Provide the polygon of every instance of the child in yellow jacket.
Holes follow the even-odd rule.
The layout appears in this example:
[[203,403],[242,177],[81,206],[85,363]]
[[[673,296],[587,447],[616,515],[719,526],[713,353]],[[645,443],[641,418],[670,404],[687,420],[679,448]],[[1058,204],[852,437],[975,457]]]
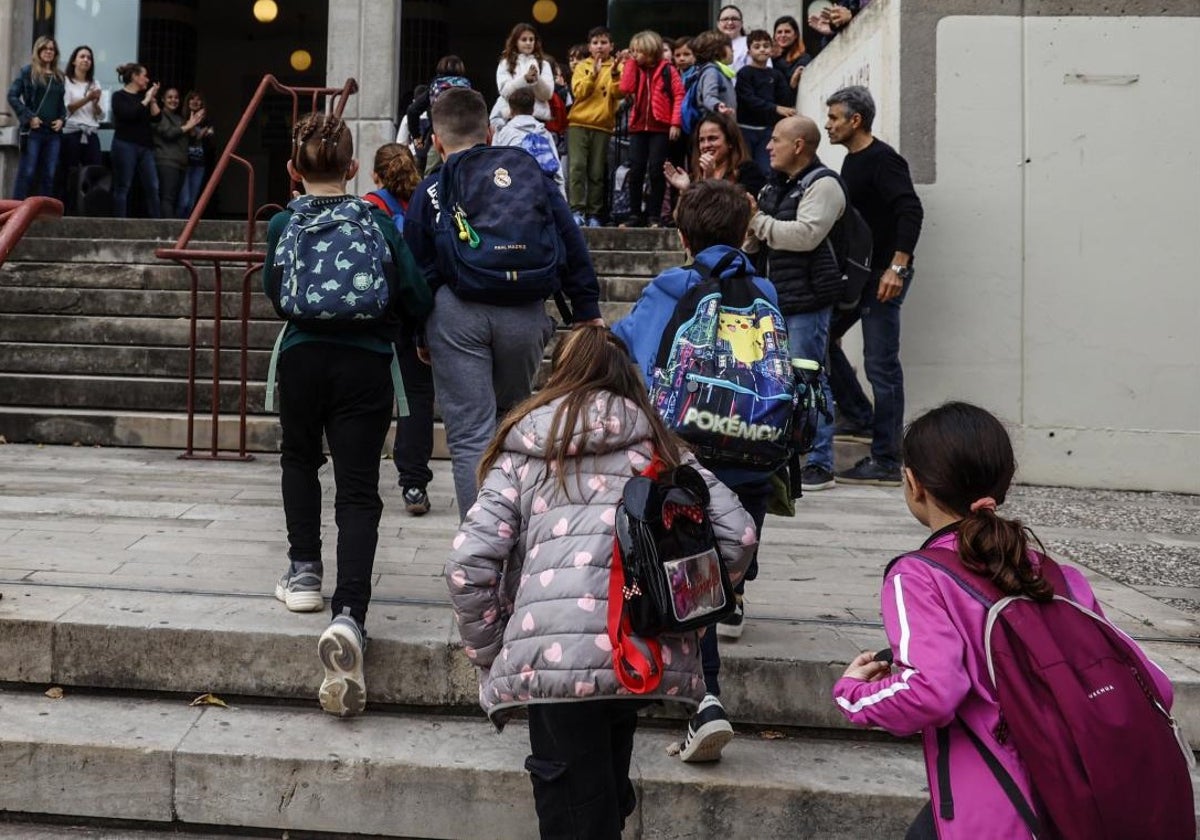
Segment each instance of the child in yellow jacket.
[[572,75],[572,93],[574,102],[568,116],[568,190],[570,205],[577,224],[598,227],[604,207],[608,140],[614,129],[615,115],[621,96],[619,88],[620,64],[612,59],[612,42],[609,30],[601,25],[588,32],[590,59],[579,62]]

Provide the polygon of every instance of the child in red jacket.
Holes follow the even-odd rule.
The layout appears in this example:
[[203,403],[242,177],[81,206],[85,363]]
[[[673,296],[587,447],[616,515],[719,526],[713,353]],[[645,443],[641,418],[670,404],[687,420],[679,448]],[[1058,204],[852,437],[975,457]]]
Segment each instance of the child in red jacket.
[[[658,33],[647,30],[633,35],[629,49],[623,53],[625,66],[620,79],[620,89],[623,95],[634,97],[629,117],[630,167],[628,178],[630,201],[630,214],[622,226],[642,226],[647,222],[642,200],[651,216],[650,227],[658,227],[665,188],[664,164],[669,141],[677,141],[681,134],[681,110],[685,92],[679,73],[671,63],[663,58],[663,41]],[[648,169],[649,175],[649,196],[642,195]]]

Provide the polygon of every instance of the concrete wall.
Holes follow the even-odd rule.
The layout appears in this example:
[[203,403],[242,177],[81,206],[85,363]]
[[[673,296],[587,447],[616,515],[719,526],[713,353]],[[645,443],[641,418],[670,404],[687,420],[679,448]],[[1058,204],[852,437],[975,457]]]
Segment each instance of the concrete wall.
[[[1012,423],[1025,482],[1200,492],[1200,286],[1190,278],[1191,253],[1200,228],[1191,206],[1200,190],[1200,156],[1189,139],[1200,125],[1200,100],[1193,88],[1200,71],[1200,12],[1195,3],[1134,4],[1120,16],[1082,16],[1066,3],[988,4],[1009,14],[979,14],[975,4],[913,0],[878,0],[809,67],[802,84],[799,107],[814,118],[822,115],[825,95],[843,81],[867,79],[881,106],[877,133],[908,157],[927,212],[915,284],[905,304],[903,351],[909,416],[949,398],[963,398],[984,404]],[[821,148],[828,162],[840,161],[840,150]]]

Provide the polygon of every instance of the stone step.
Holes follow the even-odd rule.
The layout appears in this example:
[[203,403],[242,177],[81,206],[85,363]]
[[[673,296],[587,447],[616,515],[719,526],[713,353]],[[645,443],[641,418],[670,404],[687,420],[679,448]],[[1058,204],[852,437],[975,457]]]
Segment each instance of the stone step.
[[[45,238],[126,240],[151,240],[164,247],[174,244],[184,227],[184,221],[142,219],[134,220],[73,217],[65,217],[58,220],[40,221],[25,234],[25,240]],[[595,250],[646,250],[663,251],[680,249],[677,232],[667,229],[625,229],[608,227],[604,228],[586,228],[582,231],[589,248]],[[246,228],[245,221],[202,220],[193,236],[193,240],[229,243],[244,243]],[[266,240],[267,222],[258,222],[255,228],[255,240],[260,244]]]
[[[0,373],[0,390],[9,406],[33,406],[62,408],[181,412],[186,410],[187,387],[186,380],[143,376],[33,374]],[[225,382],[220,385],[221,411],[231,413],[239,410],[239,388],[237,384]],[[247,382],[247,410],[251,413],[262,413],[266,385],[261,382]],[[195,391],[195,407],[198,412],[208,412],[211,407],[211,383],[198,382]]]
[[[182,232],[186,222],[180,220],[92,218],[67,216],[56,220],[40,222],[31,228],[24,238],[31,239],[50,237],[81,239],[148,239],[173,244]],[[245,221],[207,220],[200,221],[193,238],[199,240],[231,242],[244,241],[247,226]],[[257,240],[261,242],[266,236],[267,222],[258,222],[255,227]]]
[[[70,375],[106,375],[116,371],[126,376],[152,376],[186,379],[189,352],[186,347],[151,347],[128,345],[46,344],[0,342],[0,371],[10,374],[23,373]],[[250,350],[247,354],[248,375],[251,380],[266,381],[270,352],[264,348]],[[234,380],[240,375],[240,351],[235,348],[221,350],[221,371],[223,379]],[[212,350],[196,353],[197,378],[210,380],[212,373]]]
[[[149,577],[135,588],[71,589],[69,574],[58,587],[6,585],[0,605],[0,633],[15,642],[0,651],[0,682],[54,684],[78,687],[279,698],[300,701],[313,697],[321,676],[313,645],[328,619],[325,613],[291,614],[266,591],[273,585],[254,576],[220,584],[228,590],[219,595],[205,589],[205,570],[190,567],[173,576]],[[849,660],[863,649],[877,649],[885,644],[882,628],[874,622],[783,620],[761,612],[751,620],[742,640],[722,643],[722,699],[733,721],[746,724],[837,730],[850,729],[830,699],[832,687]],[[445,598],[375,597],[367,620],[371,641],[365,656],[369,703],[459,710],[476,714],[477,690],[473,669],[459,650],[452,614]],[[1175,686],[1174,713],[1195,746],[1200,747],[1200,678],[1182,662],[1196,659],[1194,644],[1146,641],[1147,652],[1167,671]],[[386,552],[376,560],[376,573],[412,569],[417,562],[441,564],[443,555],[410,561],[388,560]],[[222,550],[209,540],[209,551]]]
[[[145,239],[100,239],[42,237],[24,237],[10,255],[9,260],[23,260],[80,263],[108,263],[115,262],[172,264],[155,256],[155,249],[170,247],[172,243]],[[188,246],[193,250],[241,251],[245,244],[214,241],[197,241]],[[232,270],[238,263],[227,262],[227,266]]]
[[[0,405],[0,437],[11,443],[24,442],[51,445],[60,445],[140,447],[184,451],[187,444],[186,416],[185,412],[112,410],[108,409]],[[278,416],[273,414],[247,414],[246,451],[271,459],[279,452],[281,440]],[[237,414],[223,414],[218,417],[218,448],[226,454],[239,450],[239,427]],[[194,421],[193,446],[198,455],[207,453],[212,447],[210,413],[200,411]],[[433,458],[446,460],[449,456],[443,426],[435,421]],[[394,423],[384,444],[384,454],[391,454],[394,431]]]
[[[164,247],[164,243],[153,240],[77,239],[39,237],[22,239],[9,258],[15,261],[24,261],[71,263],[135,263],[173,265],[171,261],[155,257],[155,250]],[[639,276],[653,276],[667,268],[683,262],[683,252],[673,249],[651,251],[629,250],[592,250],[593,263],[598,274],[617,274]],[[241,247],[227,243],[201,241],[188,246],[193,250],[240,251]],[[227,260],[225,267],[233,277],[245,264]],[[202,267],[208,264],[198,262]]]
[[137,828],[126,822],[114,827],[110,822],[107,827],[96,826],[94,820],[79,824],[71,821],[69,816],[49,819],[43,817],[37,822],[20,822],[12,821],[0,822],[0,840],[246,840],[247,835],[243,833],[234,834],[205,831],[200,832],[190,831],[184,836],[166,826],[161,830]]
[[[167,263],[92,263],[83,270],[67,262],[9,261],[0,268],[0,287],[28,288],[46,291],[85,290],[104,290],[165,291],[186,292],[190,290],[190,277],[181,267]],[[651,277],[614,274],[598,276],[601,299],[613,301],[635,301]],[[236,297],[240,289],[241,275],[240,271],[223,273],[223,288],[226,295]],[[200,275],[200,289],[211,289],[213,284],[211,269],[203,266]],[[253,296],[261,297],[261,277],[256,273],[250,281]],[[6,292],[0,300],[0,308],[11,312]]]
[[[36,314],[79,315],[93,318],[124,315],[185,318],[191,315],[192,297],[189,290],[65,288],[10,287],[4,293],[3,311],[12,314]],[[249,295],[250,317],[259,320],[273,320],[278,317],[269,301],[256,284]],[[222,317],[226,319],[240,318],[244,300],[240,290],[225,289],[221,295]],[[201,318],[211,318],[213,311],[213,292],[204,290],[197,295],[197,311]]]
[[[33,342],[67,344],[93,344],[185,347],[189,345],[190,323],[189,318],[179,317],[173,318],[114,316],[95,318],[0,313],[0,333],[7,342]],[[272,348],[282,325],[277,321],[254,321],[249,324],[249,348]],[[227,321],[222,324],[221,336],[223,347],[240,347],[240,322]],[[199,346],[211,346],[212,326],[201,321],[198,327]]]
[[[530,784],[523,762],[530,749],[525,724],[516,720],[499,734],[484,720],[445,716],[369,714],[348,721],[329,718],[312,703],[302,708],[273,708],[237,703],[227,707],[189,707],[186,700],[98,697],[69,692],[58,701],[33,693],[4,692],[0,700],[5,725],[0,732],[0,810],[158,823],[178,828],[196,825],[424,838],[498,837],[513,840],[538,837]],[[631,773],[640,804],[623,833],[626,840],[818,838],[832,840],[901,836],[928,796],[919,745],[912,743],[828,740],[788,737],[770,741],[746,732],[729,744],[720,763],[694,767],[665,754],[680,733],[643,724],[636,737]]]

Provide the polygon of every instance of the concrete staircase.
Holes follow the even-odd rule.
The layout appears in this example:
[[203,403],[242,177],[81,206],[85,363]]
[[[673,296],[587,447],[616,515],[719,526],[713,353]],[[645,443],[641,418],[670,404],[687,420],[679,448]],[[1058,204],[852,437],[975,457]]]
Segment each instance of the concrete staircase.
[[[457,519],[446,465],[435,466],[433,513],[419,520],[403,516],[389,472],[381,478],[385,501],[367,653],[368,714],[346,722],[327,717],[315,705],[320,675],[314,644],[327,616],[290,614],[269,596],[284,550],[275,464],[179,463],[170,452],[6,446],[0,457],[0,838],[86,837],[95,840],[254,837],[534,838],[538,835],[524,759],[528,737],[520,719],[498,734],[478,713],[474,673],[459,648],[440,574]],[[625,831],[625,840],[858,840],[900,836],[928,795],[918,743],[849,729],[828,700],[832,684],[855,652],[883,646],[876,594],[880,571],[891,552],[921,540],[897,493],[879,488],[841,488],[804,499],[796,519],[768,519],[750,627],[740,642],[723,646],[723,699],[740,733],[717,766],[688,766],[667,753],[682,735],[683,720],[653,708],[639,731],[632,773],[641,804]],[[10,440],[181,448],[189,296],[183,270],[154,261],[152,250],[175,235],[174,223],[68,220],[38,228],[0,275],[0,432]],[[1147,646],[1176,682],[1176,712],[1197,747],[1200,734],[1200,657],[1194,620],[1137,593],[1101,580],[1101,595],[1131,631],[1157,640]],[[610,320],[626,310],[651,273],[678,260],[669,232],[588,230]],[[276,419],[260,412],[266,357],[278,326],[256,292],[250,335],[254,446],[271,449]],[[240,226],[205,222],[201,240],[236,241]],[[190,700],[209,691],[229,705],[191,705]],[[225,314],[233,316],[241,301],[228,294]],[[237,361],[231,351],[220,361],[231,374]],[[120,239],[132,224],[141,240]]]
[[[189,277],[183,268],[154,256],[155,249],[173,244],[182,226],[177,221],[66,219],[33,227],[0,271],[0,432],[8,441],[184,448],[190,304]],[[590,229],[585,231],[601,281],[602,313],[611,323],[626,313],[648,279],[682,258],[673,231]],[[248,369],[248,448],[261,451],[278,449],[277,418],[262,411],[269,354],[280,324],[261,290],[257,272],[251,280]],[[236,448],[241,293],[240,282],[245,266],[227,265],[223,271],[220,430],[222,448]],[[213,351],[202,349],[197,358],[196,447],[209,445]],[[193,248],[237,249],[246,231],[243,223],[205,221],[199,226]],[[199,263],[202,285],[199,300],[201,347],[212,348],[212,267]],[[265,225],[259,225],[258,241],[265,237]]]

